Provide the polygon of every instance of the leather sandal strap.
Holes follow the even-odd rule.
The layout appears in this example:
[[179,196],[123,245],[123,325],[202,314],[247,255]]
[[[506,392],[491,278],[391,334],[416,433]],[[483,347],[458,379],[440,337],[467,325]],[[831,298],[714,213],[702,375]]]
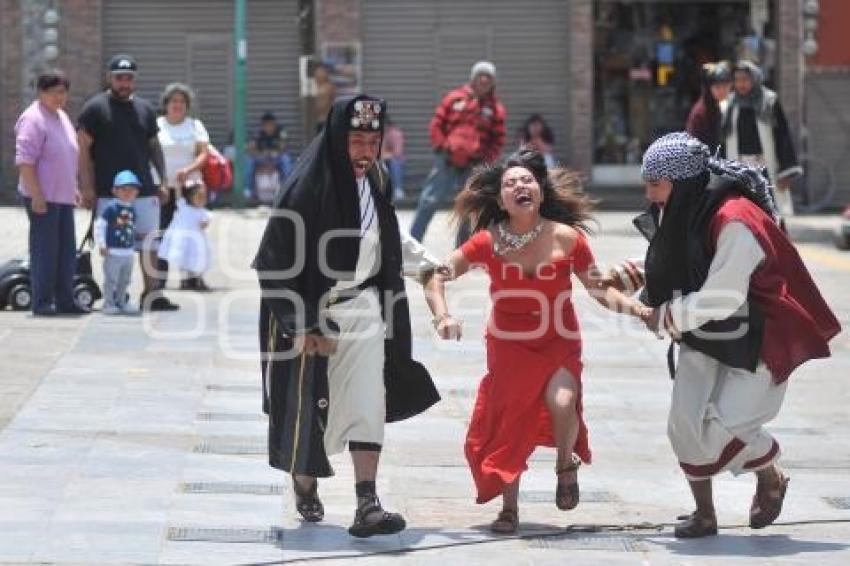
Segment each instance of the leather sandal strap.
[[576,471],[579,469],[582,464],[582,460],[573,453],[572,458],[570,463],[564,466],[560,467],[556,467],[556,475],[560,475],[564,473]]

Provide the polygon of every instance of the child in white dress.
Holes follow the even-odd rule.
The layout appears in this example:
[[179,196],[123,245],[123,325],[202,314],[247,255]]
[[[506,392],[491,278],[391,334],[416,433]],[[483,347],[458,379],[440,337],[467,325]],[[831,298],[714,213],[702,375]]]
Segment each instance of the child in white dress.
[[186,290],[209,291],[210,289],[201,276],[210,269],[212,261],[212,251],[206,231],[209,225],[211,214],[205,207],[206,201],[206,188],[201,181],[187,181],[182,191],[183,197],[178,200],[175,215],[164,235],[159,248],[158,256],[184,272],[180,288]]

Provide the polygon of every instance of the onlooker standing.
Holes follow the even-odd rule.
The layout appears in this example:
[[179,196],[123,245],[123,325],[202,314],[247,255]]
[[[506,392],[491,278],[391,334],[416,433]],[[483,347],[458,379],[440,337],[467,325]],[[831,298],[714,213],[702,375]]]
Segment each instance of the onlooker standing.
[[[432,146],[436,153],[434,166],[425,182],[410,232],[413,237],[421,241],[430,222],[441,202],[451,200],[464,184],[473,166],[483,162],[492,162],[498,159],[505,143],[505,108],[495,96],[496,68],[491,62],[481,61],[472,66],[470,82],[448,93],[441,102],[430,124],[430,133]],[[460,227],[458,234],[458,244],[463,243],[469,236],[469,228],[465,224]]]
[[382,142],[381,157],[389,172],[393,193],[393,200],[397,201],[404,198],[404,136],[402,131],[387,114],[385,117],[385,129]]
[[288,152],[286,146],[287,132],[277,121],[276,117],[271,111],[267,111],[261,117],[260,128],[255,137],[249,141],[246,157],[245,180],[245,197],[258,199],[257,189],[255,185],[256,168],[263,164],[272,163],[279,173],[279,180],[281,184],[288,176],[294,164],[292,157]]
[[728,98],[731,87],[731,69],[726,61],[715,63],[707,63],[702,66],[702,89],[701,96],[692,107],[686,123],[686,131],[706,145],[713,153],[720,144],[721,113],[720,104]]
[[177,202],[177,209],[174,219],[164,235],[159,251],[159,256],[183,271],[181,286],[181,290],[210,291],[202,276],[211,268],[211,246],[206,233],[212,215],[205,207],[207,201],[205,185],[201,182],[189,180],[183,188],[183,196]]
[[15,126],[16,142],[15,162],[20,171],[19,192],[23,196],[30,223],[29,235],[30,267],[32,286],[32,310],[34,315],[53,315],[59,313],[87,314],[88,309],[75,304],[73,297],[73,281],[76,264],[76,243],[73,210],[79,198],[77,186],[78,160],[78,147],[73,125],[63,109],[68,97],[69,81],[63,72],[54,70],[40,74],[37,80],[37,98],[19,117]]
[[156,237],[160,228],[160,203],[168,201],[168,192],[163,186],[155,187],[151,173],[152,163],[161,179],[166,179],[162,149],[157,136],[158,128],[153,107],[145,100],[134,95],[137,64],[130,55],[116,55],[109,62],[109,89],[88,99],[79,117],[80,173],[84,201],[90,207],[96,195],[98,216],[110,200],[113,180],[118,171],[131,170],[142,183],[135,203],[137,243],[144,282],[144,288],[140,302],[143,308],[153,310],[175,310],[179,307],[163,296],[157,285],[157,270]]
[[117,173],[113,183],[113,193],[116,197],[106,204],[94,224],[94,240],[104,259],[104,301],[102,313],[107,315],[122,314],[134,314],[138,312],[129,304],[127,293],[131,277],[136,236],[135,229],[136,215],[133,204],[141,184],[137,176],[128,169]]
[[[209,135],[201,120],[189,115],[193,106],[194,96],[190,87],[181,83],[172,83],[165,87],[160,99],[162,115],[157,119],[158,137],[163,153],[167,178],[165,184],[169,193],[168,200],[161,205],[160,226],[164,229],[170,225],[175,212],[177,200],[181,197],[180,188],[188,181],[202,181],[201,171],[208,157]],[[164,287],[167,279],[168,263],[160,256],[159,266],[160,286]]]
[[313,117],[315,125],[315,132],[318,133],[324,126],[329,111],[337,95],[336,85],[330,80],[330,67],[325,63],[320,61],[314,70],[313,78],[315,85],[315,95],[313,107]]
[[779,209],[783,216],[793,216],[793,201],[791,193],[791,180],[803,172],[799,165],[789,127],[777,94],[763,85],[763,76],[758,66],[747,60],[736,63],[733,72],[734,92],[721,107],[723,116],[721,140],[724,145],[725,156],[748,164],[766,166],[771,180],[776,184],[776,198]]
[[552,168],[556,166],[555,160],[553,155],[554,135],[550,127],[540,114],[534,114],[530,115],[526,120],[521,131],[521,145],[529,147],[542,155],[548,168]]

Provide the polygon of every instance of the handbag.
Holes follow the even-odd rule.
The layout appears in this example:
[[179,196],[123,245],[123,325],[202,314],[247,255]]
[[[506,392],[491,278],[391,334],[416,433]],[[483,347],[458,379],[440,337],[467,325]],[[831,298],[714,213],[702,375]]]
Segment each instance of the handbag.
[[232,190],[233,180],[232,164],[211,144],[208,145],[208,156],[204,165],[201,171],[204,183],[209,191],[214,192],[226,192]]

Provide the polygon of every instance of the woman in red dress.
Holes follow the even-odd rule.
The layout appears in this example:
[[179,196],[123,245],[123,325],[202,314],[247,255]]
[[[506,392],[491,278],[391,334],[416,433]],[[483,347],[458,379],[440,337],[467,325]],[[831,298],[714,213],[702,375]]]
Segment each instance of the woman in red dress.
[[591,201],[582,195],[577,176],[562,168],[547,169],[542,154],[523,148],[500,166],[481,168],[474,172],[456,201],[456,216],[471,219],[477,233],[449,257],[451,275],[435,275],[428,298],[436,329],[443,339],[460,339],[461,324],[448,313],[443,281],[461,276],[475,265],[488,271],[493,309],[486,333],[488,371],[480,385],[464,449],[477,489],[477,503],[485,503],[501,494],[504,507],[491,527],[494,532],[508,534],[518,530],[518,493],[520,476],[527,468],[527,460],[537,446],[557,447],[556,505],[563,510],[573,509],[579,502],[577,470],[581,462],[590,463],[591,455],[582,409],[580,331],[571,300],[571,274],[575,274],[596,299],[607,308],[640,316],[646,308],[614,289],[601,287],[586,236]]

